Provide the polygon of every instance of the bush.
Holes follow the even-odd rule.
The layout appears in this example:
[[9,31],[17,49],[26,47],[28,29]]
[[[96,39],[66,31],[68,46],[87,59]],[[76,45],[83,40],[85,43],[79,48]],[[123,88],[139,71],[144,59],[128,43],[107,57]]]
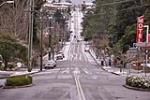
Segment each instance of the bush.
[[129,76],[131,77],[127,77],[126,80],[126,85],[128,85],[132,87],[140,88],[145,89],[150,89],[150,80],[143,77],[133,76]]
[[24,76],[17,76],[11,77],[6,80],[5,86],[22,86],[32,84],[32,77],[27,75],[22,75]]
[[5,70],[15,70],[17,66],[14,62],[9,62],[7,66],[7,69]]

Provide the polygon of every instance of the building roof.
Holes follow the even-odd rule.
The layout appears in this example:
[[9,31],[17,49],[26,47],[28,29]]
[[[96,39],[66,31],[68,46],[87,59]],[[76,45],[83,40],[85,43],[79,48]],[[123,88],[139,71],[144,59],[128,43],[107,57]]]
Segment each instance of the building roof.
[[52,3],[54,1],[52,0],[45,0],[49,3]]
[[57,3],[59,2],[53,3],[51,2],[54,0],[47,0],[47,3],[44,4],[45,8],[46,7],[57,9],[65,9],[69,7],[70,6],[72,6],[72,4],[67,2],[63,2]]
[[62,2],[58,3],[52,3],[55,5],[63,5],[68,6],[72,6],[72,3],[65,2]]
[[52,8],[58,8],[59,9],[68,8],[68,6],[62,5],[57,5],[46,3],[44,6]]
[[93,6],[96,5],[90,2],[86,2],[85,5],[89,6]]
[[52,3],[48,2],[43,5],[46,7],[57,9],[65,9],[69,7],[69,6],[73,6],[71,5],[73,4],[65,2],[57,3]]

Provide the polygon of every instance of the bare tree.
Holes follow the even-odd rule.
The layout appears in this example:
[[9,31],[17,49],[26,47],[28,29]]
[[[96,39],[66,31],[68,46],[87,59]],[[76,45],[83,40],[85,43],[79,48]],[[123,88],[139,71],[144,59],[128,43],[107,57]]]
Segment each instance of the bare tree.
[[28,31],[28,17],[27,4],[27,0],[13,0],[16,2],[13,4],[5,4],[5,5],[1,7],[0,12],[0,33],[10,33],[11,36],[15,38],[20,39],[26,40],[27,35]]

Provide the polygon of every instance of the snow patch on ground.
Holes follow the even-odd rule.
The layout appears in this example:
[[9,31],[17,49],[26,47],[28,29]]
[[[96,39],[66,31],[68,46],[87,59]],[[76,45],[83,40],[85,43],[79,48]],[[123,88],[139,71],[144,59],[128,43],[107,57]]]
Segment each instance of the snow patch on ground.
[[69,55],[68,54],[70,46],[70,42],[66,42],[66,43],[62,50],[64,54],[65,58],[62,60],[67,60]]

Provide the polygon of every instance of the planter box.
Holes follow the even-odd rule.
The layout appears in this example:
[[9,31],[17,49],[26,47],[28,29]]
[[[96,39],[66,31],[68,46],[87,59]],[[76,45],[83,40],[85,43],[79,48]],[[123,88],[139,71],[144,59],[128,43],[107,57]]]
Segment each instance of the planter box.
[[149,67],[145,67],[145,71],[146,73],[150,73],[150,68]]
[[143,70],[143,66],[132,66],[132,69],[137,70]]

